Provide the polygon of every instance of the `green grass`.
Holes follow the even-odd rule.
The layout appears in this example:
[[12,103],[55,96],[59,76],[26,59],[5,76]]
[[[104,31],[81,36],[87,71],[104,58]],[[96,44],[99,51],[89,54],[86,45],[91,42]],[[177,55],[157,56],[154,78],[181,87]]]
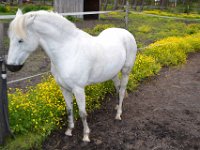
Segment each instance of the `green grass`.
[[191,14],[183,13],[172,13],[168,11],[154,10],[150,10],[148,11],[143,11],[143,13],[150,14],[152,14],[164,16],[177,17],[191,19],[200,19],[200,15],[195,13],[189,13]]
[[46,136],[43,136],[39,134],[29,132],[29,133],[22,135],[15,136],[15,137],[14,141],[13,139],[8,139],[7,143],[11,143],[9,144],[8,144],[4,147],[0,147],[1,150],[23,150],[38,149],[36,150],[42,149],[41,144]]
[[[135,36],[138,46],[139,47],[143,47],[148,45],[160,39],[173,36],[179,36],[179,37],[188,35],[189,34],[193,34],[199,32],[200,23],[197,21],[188,21],[172,19],[168,19],[150,16],[147,16],[142,14],[138,14],[134,12],[130,12],[129,17],[128,30]],[[116,28],[117,27],[125,27],[124,21],[123,16],[124,18],[125,13],[117,12],[112,12],[112,13],[101,15],[104,24],[105,23],[110,24],[114,24]],[[95,33],[96,36],[99,33]],[[176,16],[176,14],[173,15]],[[200,15],[197,16],[200,17]],[[92,31],[89,32],[92,33]]]

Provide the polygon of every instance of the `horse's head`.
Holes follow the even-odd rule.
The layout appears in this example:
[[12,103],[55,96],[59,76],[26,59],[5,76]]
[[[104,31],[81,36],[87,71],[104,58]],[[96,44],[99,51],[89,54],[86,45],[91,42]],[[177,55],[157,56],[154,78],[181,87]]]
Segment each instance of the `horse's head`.
[[20,10],[17,11],[15,19],[10,23],[10,26],[8,32],[9,37],[10,41],[9,52],[8,51],[7,67],[9,70],[13,72],[18,71],[21,69],[25,61],[32,52],[37,48],[39,44],[39,40],[36,34],[36,33],[33,32],[32,27],[33,24],[36,16],[32,14],[22,14],[22,11]]

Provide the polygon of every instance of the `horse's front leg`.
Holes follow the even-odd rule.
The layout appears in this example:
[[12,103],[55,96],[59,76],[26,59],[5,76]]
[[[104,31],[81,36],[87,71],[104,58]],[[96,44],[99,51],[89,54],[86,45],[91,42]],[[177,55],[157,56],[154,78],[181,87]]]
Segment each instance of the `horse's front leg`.
[[64,98],[67,106],[68,122],[68,128],[65,133],[67,136],[72,136],[72,129],[74,128],[74,124],[73,111],[73,104],[72,93],[67,90],[63,88],[61,88],[63,93]]
[[74,88],[73,91],[74,94],[79,108],[79,114],[82,120],[83,126],[83,141],[86,142],[90,142],[89,136],[90,130],[88,126],[87,119],[86,106],[85,93],[84,88],[76,87],[78,88]]

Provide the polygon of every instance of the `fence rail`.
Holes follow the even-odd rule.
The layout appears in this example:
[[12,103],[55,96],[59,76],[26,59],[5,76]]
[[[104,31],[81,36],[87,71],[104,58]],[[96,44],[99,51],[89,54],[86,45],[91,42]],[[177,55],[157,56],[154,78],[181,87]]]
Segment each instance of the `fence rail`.
[[[59,13],[60,15],[65,16],[72,16],[85,15],[100,14],[104,14],[112,12],[122,12],[125,10],[118,10],[116,11],[95,11],[81,12],[75,12],[63,13]],[[14,19],[15,17],[15,15],[2,15],[4,16],[0,16],[0,20],[7,19]]]

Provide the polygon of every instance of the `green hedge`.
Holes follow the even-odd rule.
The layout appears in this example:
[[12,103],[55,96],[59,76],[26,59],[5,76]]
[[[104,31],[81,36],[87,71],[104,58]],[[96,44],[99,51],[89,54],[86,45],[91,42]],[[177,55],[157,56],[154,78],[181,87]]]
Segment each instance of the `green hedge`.
[[23,13],[26,13],[31,11],[44,10],[50,10],[54,9],[50,6],[36,5],[32,5],[28,4],[30,5],[25,5],[22,7]]

